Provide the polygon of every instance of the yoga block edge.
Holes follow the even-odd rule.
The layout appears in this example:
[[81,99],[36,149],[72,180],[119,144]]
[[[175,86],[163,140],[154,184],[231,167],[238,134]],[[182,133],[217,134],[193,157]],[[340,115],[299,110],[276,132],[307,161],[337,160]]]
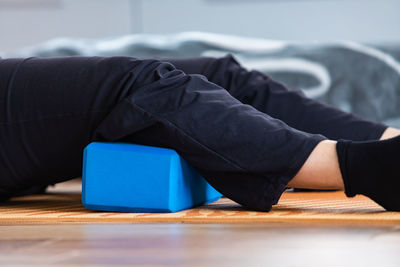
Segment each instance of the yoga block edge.
[[216,201],[222,196],[181,157],[175,151],[171,149],[124,143],[115,143],[93,142],[84,149],[84,154],[82,178],[82,203],[86,208],[94,210],[125,212],[175,212]]

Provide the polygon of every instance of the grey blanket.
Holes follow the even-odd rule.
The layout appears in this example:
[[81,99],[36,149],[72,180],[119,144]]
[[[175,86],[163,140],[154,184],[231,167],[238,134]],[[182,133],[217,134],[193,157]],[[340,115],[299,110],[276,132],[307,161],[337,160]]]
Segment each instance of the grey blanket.
[[71,39],[66,38],[52,40],[42,44],[10,53],[0,55],[4,57],[17,57],[40,56],[46,57],[78,55],[90,56],[95,55],[107,56],[118,55],[130,56],[142,58],[157,57],[223,56],[228,53],[233,54],[241,64],[250,69],[257,69],[293,87],[301,88],[307,95],[345,110],[355,113],[372,120],[384,122],[395,127],[400,127],[400,45],[391,44],[368,45],[347,41],[341,41],[329,43],[294,43],[197,32],[186,32],[172,35],[133,35],[112,39],[99,40]]

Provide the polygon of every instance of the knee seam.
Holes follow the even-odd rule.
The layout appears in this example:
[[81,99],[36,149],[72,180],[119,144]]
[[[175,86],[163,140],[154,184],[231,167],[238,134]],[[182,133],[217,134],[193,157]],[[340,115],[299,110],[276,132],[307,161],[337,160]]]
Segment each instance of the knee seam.
[[140,106],[130,100],[129,100],[128,104],[131,104],[134,108],[138,109],[142,112],[149,114],[149,116],[153,117],[158,120],[165,122],[171,125],[181,133],[197,144],[204,148],[208,151],[216,155],[220,158],[222,159],[236,168],[242,171],[251,172],[244,168],[243,168],[231,160],[223,156],[219,153],[218,153],[204,144],[203,144],[196,139],[189,135],[184,131],[176,125],[167,119],[163,117],[156,116],[155,114],[149,112]]

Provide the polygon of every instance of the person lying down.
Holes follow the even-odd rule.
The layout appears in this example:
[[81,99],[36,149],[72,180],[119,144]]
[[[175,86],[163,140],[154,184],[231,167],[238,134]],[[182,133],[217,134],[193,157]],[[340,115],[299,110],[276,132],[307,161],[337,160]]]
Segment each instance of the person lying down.
[[224,195],[249,209],[269,211],[287,187],[318,189],[343,189],[348,197],[360,194],[365,195],[389,211],[400,211],[400,167],[400,130],[343,111],[306,97],[300,90],[292,89],[255,70],[249,71],[240,66],[232,55],[219,58],[203,57],[179,59],[140,59],[129,57],[89,57],[21,58],[0,59],[0,198],[4,200],[32,189],[72,179],[81,175],[83,147],[94,141],[124,142],[170,148],[174,149],[198,171],[214,187]]

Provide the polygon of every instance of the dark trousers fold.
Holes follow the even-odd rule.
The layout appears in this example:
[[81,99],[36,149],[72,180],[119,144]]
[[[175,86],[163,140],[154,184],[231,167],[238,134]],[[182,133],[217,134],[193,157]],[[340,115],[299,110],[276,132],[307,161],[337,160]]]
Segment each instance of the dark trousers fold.
[[267,211],[276,203],[288,183],[298,171],[315,146],[324,138],[365,139],[376,139],[385,130],[385,125],[370,122],[307,98],[299,91],[289,89],[258,72],[244,70],[231,56],[219,59],[207,58],[172,60],[137,59],[126,57],[77,57],[42,59],[38,58],[0,60],[0,195],[9,196],[31,187],[51,184],[81,176],[82,149],[91,141],[119,141],[173,148],[193,166],[221,193],[248,208]]

